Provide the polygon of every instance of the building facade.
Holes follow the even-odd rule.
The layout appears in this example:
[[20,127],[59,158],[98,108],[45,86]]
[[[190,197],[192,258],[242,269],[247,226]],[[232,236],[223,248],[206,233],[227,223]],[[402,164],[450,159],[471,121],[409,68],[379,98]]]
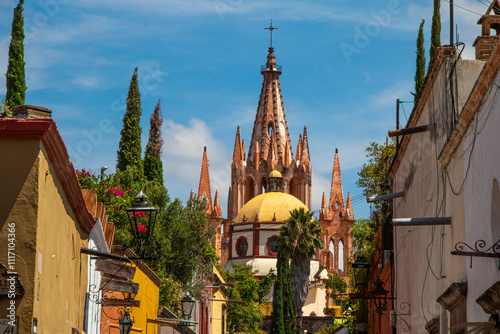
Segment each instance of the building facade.
[[[240,127],[237,127],[231,167],[231,184],[228,190],[227,218],[223,218],[217,189],[212,203],[207,150],[204,148],[198,193],[199,199],[206,201],[208,213],[216,233],[215,247],[225,269],[231,268],[232,263],[246,263],[258,272],[256,276],[264,276],[276,266],[277,242],[280,227],[289,216],[291,210],[299,208],[311,210],[312,165],[310,159],[307,128],[299,136],[294,154],[288,128],[279,78],[282,73],[281,66],[276,64],[274,48],[270,47],[268,52],[266,64],[260,67],[263,81],[248,151],[241,136]],[[329,273],[345,277],[347,270],[347,261],[352,252],[352,228],[355,221],[351,201],[350,194],[345,198],[343,193],[339,153],[335,150],[329,203],[324,193],[319,215],[319,221],[325,246],[312,261],[310,282],[311,290],[304,309],[304,316],[323,316],[323,308],[333,306],[331,302],[326,296],[328,292],[323,284]]]
[[[404,318],[405,322],[394,322],[398,333],[411,329],[411,333],[462,333],[470,323],[492,326],[499,323],[494,317],[500,308],[498,246],[500,242],[500,193],[498,183],[500,176],[500,152],[498,148],[500,121],[500,75],[500,36],[490,34],[490,30],[498,28],[500,20],[500,4],[497,0],[492,2],[487,11],[478,22],[482,26],[481,35],[475,40],[476,60],[462,60],[457,46],[440,47],[432,60],[424,83],[406,127],[412,130],[422,125],[427,131],[403,136],[390,171],[394,192],[404,192],[404,196],[393,200],[394,213],[395,281],[395,319]],[[408,305],[411,311],[405,315],[401,315],[400,305]]]

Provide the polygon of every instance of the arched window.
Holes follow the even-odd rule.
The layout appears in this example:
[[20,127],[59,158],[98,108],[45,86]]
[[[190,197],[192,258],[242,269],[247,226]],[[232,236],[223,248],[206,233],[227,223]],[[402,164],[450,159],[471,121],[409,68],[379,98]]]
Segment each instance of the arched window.
[[249,246],[248,243],[247,238],[243,237],[238,238],[238,239],[236,243],[236,251],[239,256],[239,257],[243,257],[247,255],[248,247]]
[[329,245],[329,251],[330,251],[332,255],[331,259],[332,263],[332,269],[336,269],[337,267],[335,261],[335,245],[333,240],[331,238]]
[[344,245],[342,240],[340,240],[338,246],[338,269],[342,271],[343,273],[344,269]]
[[270,122],[268,124],[268,134],[269,138],[272,138],[274,130],[273,129],[273,124],[274,123]]

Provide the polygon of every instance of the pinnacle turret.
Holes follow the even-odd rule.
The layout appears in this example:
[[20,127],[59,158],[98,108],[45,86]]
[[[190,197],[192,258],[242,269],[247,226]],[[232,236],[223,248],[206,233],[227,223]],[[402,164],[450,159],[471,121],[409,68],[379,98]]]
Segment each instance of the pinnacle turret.
[[206,209],[208,213],[211,213],[212,207],[212,202],[210,184],[209,169],[207,153],[206,146],[204,148],[202,164],[198,193],[198,197],[201,202],[206,198],[207,205]]

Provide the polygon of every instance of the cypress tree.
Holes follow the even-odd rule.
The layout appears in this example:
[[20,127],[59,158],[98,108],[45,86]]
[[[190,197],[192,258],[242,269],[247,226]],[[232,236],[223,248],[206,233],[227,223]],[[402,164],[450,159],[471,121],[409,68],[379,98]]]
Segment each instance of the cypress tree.
[[441,46],[440,36],[441,30],[440,6],[440,0],[434,0],[434,10],[432,20],[431,36],[430,55],[430,60],[431,62],[434,55],[436,49]]
[[140,120],[142,112],[141,107],[141,102],[138,84],[137,73],[137,68],[135,68],[131,81],[127,98],[126,109],[123,120],[123,128],[121,131],[121,138],[119,144],[119,149],[117,153],[117,169],[124,171],[129,165],[138,167],[138,170],[143,170],[141,156],[141,133]]
[[26,88],[25,75],[24,46],[24,29],[23,6],[24,0],[20,0],[14,11],[14,16],[12,24],[11,39],[9,50],[8,67],[6,75],[6,95],[5,104],[8,114],[10,114],[9,109],[19,105],[24,105],[25,101],[25,92]]
[[273,295],[272,312],[272,318],[270,334],[285,334],[285,328],[283,308],[283,269],[283,263],[289,261],[278,248],[277,261],[277,275],[278,277],[274,285]]
[[424,44],[423,27],[426,20],[422,20],[419,30],[417,39],[416,64],[415,85],[415,98],[417,98],[420,92],[424,82],[425,76],[425,53]]
[[278,243],[277,266],[277,274],[278,278],[275,283],[273,294],[273,308],[270,334],[296,334],[297,330],[297,326],[295,313],[295,309],[292,298],[291,281],[290,256],[291,255],[286,247],[284,236],[284,227],[280,231],[280,235]]
[[160,157],[162,150],[163,140],[161,136],[161,128],[163,121],[161,106],[161,101],[159,100],[153,113],[150,118],[150,127],[149,138],[145,153],[144,164],[144,173],[148,180],[157,180],[163,185],[163,173],[162,162]]
[[292,292],[291,283],[291,271],[290,264],[288,258],[284,261],[282,270],[283,276],[282,297],[283,295],[283,309],[285,329],[285,334],[296,334],[297,330],[297,321],[295,312],[295,308],[293,304]]

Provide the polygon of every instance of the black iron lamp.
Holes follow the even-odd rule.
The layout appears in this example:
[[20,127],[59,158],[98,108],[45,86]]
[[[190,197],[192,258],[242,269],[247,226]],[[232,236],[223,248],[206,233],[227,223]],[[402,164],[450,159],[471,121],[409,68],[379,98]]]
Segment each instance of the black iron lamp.
[[387,309],[387,295],[389,291],[384,289],[383,284],[384,286],[384,283],[380,278],[378,275],[377,277],[373,283],[375,287],[371,292],[371,294],[373,297],[375,303],[376,311],[379,315],[380,314]]
[[132,324],[135,322],[130,318],[130,314],[129,312],[125,307],[123,317],[119,320],[119,324],[120,334],[128,334],[131,332],[132,326]]
[[131,206],[131,207],[125,210],[127,213],[134,238],[137,243],[138,248],[141,254],[141,256],[146,254],[150,239],[153,235],[155,225],[158,211],[159,209],[154,207],[152,204],[146,201],[147,197],[141,190],[135,198],[136,200]]
[[182,316],[184,320],[188,320],[191,318],[191,314],[194,306],[195,305],[195,301],[189,294],[185,294],[187,295],[181,300]]
[[366,260],[366,258],[361,252],[357,257],[355,262],[351,264],[352,270],[353,268],[354,274],[355,282],[357,286],[366,285],[366,281],[368,277],[368,273],[371,266]]

